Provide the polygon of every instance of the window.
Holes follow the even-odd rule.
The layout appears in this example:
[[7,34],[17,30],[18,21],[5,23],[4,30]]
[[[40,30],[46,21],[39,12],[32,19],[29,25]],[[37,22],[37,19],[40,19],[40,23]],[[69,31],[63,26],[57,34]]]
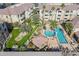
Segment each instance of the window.
[[56,18],[59,19],[61,18]]
[[24,11],[21,15],[20,13],[20,16],[24,15],[25,12]]
[[57,8],[57,10],[60,10],[60,8]]
[[21,21],[25,19],[25,15],[21,20]]
[[52,14],[49,15],[52,16]]
[[69,13],[69,11],[66,11],[66,13]]
[[61,11],[57,11],[60,13],[61,13]]
[[49,18],[44,18],[47,19]]
[[48,12],[48,10],[45,10],[45,12]]
[[38,11],[37,11],[38,13],[40,12]]
[[77,16],[79,16],[78,14]]
[[52,13],[52,11],[49,11],[49,13]]
[[8,18],[8,16],[5,17]]
[[64,15],[67,16],[69,15]]
[[73,11],[70,12],[73,13]]
[[57,15],[60,16],[62,15]]
[[48,14],[45,14],[45,16],[48,16]]
[[66,19],[68,18],[63,18]]
[[17,15],[17,17],[21,16],[19,15],[21,14]]

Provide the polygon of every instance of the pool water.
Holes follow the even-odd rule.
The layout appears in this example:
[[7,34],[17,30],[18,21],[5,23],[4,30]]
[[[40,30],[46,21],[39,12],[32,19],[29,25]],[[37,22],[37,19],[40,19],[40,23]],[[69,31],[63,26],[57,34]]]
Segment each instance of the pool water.
[[48,37],[46,38],[56,36],[58,41],[59,41],[60,44],[67,43],[66,37],[65,37],[63,32],[61,28],[58,27],[54,30],[56,31],[45,30],[44,33],[45,37]]
[[53,31],[47,30],[46,29],[44,33],[46,37],[51,37],[55,35],[55,32]]
[[55,31],[59,42],[62,43],[67,43],[67,41],[62,30],[60,28],[56,28]]

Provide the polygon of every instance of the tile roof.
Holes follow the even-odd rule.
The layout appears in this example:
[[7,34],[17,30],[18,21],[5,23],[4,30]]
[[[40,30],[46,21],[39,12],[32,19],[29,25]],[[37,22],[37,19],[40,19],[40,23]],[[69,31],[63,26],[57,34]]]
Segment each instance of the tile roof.
[[[44,8],[43,7],[43,5],[45,5],[46,8],[44,9],[49,10],[53,7],[55,7],[55,10],[57,10],[57,8],[61,8],[61,4],[49,4],[45,3],[45,4],[39,4],[40,9]],[[62,9],[66,11],[67,10],[75,10],[79,9],[79,5],[75,4],[65,4],[65,7]]]
[[32,43],[36,46],[40,48],[43,46],[41,45],[45,45],[47,41],[47,39],[46,38],[42,36],[37,36],[39,37],[36,37],[32,39]]
[[[9,14],[12,15],[10,14],[15,15],[20,14],[25,11],[29,9],[30,8],[32,8],[33,4],[31,3],[26,3],[19,5],[20,4],[16,4],[12,6],[7,7],[3,9],[0,9],[0,14],[3,15],[7,15]],[[45,10],[51,10],[52,7],[55,7],[55,10],[57,10],[57,8],[61,8],[61,5],[60,7],[61,4],[50,4],[44,3],[40,3],[39,5],[39,9],[43,9],[43,5],[47,6],[46,7]],[[79,9],[79,5],[75,4],[65,4],[65,8],[64,6],[63,10],[75,10]],[[16,6],[17,5],[19,6]],[[14,6],[14,7],[13,8],[13,6]]]
[[72,23],[74,27],[75,28],[79,28],[79,17],[75,17],[74,19],[73,17]]
[[72,23],[74,27],[76,32],[74,33],[78,36],[76,37],[79,37],[79,17],[75,17],[72,21]]
[[6,9],[0,9],[0,14],[3,15],[17,15],[22,13],[27,10],[29,10],[29,8],[32,8],[32,4],[30,3],[25,3],[18,6],[14,6],[16,5],[9,7],[4,8]]
[[43,9],[43,7],[45,4],[45,10],[51,10],[53,6],[54,8],[55,6],[55,10],[58,8],[60,8],[60,5],[59,5],[47,4],[48,3],[44,4],[39,4],[39,8],[42,9]]
[[64,5],[66,6],[62,9],[65,10],[75,10],[79,9],[79,5],[72,4],[74,5]]

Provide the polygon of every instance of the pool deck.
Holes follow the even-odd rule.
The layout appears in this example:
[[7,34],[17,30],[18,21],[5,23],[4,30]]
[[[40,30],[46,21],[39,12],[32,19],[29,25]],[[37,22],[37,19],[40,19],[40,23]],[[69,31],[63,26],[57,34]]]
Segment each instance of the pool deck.
[[47,39],[44,34],[44,31],[46,30],[40,30],[40,36],[44,36],[46,39],[47,40],[47,44],[48,48],[59,48],[59,44],[56,37],[48,37]]
[[59,46],[58,42],[56,38],[53,38],[48,40],[48,44],[47,44],[49,48],[53,48],[51,47],[55,48],[59,48]]
[[[77,44],[72,45],[71,43],[73,43],[73,40],[70,38],[70,36],[68,36],[68,34],[66,32],[63,27],[60,25],[60,23],[58,25],[63,30],[64,35],[66,37],[67,43],[60,44],[59,41],[57,40],[57,37],[54,36],[54,37],[49,37],[47,38],[47,37],[45,37],[44,32],[45,30],[41,29],[39,32],[40,34],[39,35],[40,37],[44,37],[42,40],[44,40],[45,39],[47,41],[47,43],[43,43],[48,46],[48,48],[59,48],[60,45],[62,45],[62,47],[64,47],[64,48],[67,47],[69,50],[74,50],[76,46],[77,47]],[[34,44],[36,45],[39,46],[39,49],[42,46],[42,44],[39,46],[39,44]],[[49,26],[47,26],[48,29],[50,29]],[[41,43],[42,41],[40,42]],[[48,24],[47,24],[48,25]],[[38,37],[38,36],[37,36]],[[46,38],[46,39],[45,38]],[[39,40],[38,40],[39,41]]]

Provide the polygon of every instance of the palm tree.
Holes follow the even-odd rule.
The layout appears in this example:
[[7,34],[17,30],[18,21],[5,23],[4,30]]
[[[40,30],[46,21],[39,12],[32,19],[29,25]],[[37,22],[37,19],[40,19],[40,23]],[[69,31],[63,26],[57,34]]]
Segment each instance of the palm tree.
[[73,29],[73,27],[72,23],[68,22],[64,22],[66,23],[62,23],[62,25],[65,29],[68,34],[70,35]]
[[63,2],[61,5],[62,9],[66,6],[65,5]]
[[[46,6],[44,4],[43,7],[42,14],[44,15],[45,10]],[[44,16],[42,16],[42,20],[43,19],[42,21],[43,27],[45,22],[44,21]]]
[[30,13],[33,15],[38,14],[38,9],[32,9],[34,10]]
[[71,23],[67,23],[65,24],[66,30],[69,34],[72,32],[73,27]]
[[56,28],[57,26],[57,22],[55,20],[51,20],[50,22],[51,28]]
[[[23,26],[25,26],[24,29],[25,30],[28,32],[30,32],[32,29],[32,20],[33,19],[29,18],[25,20],[23,24],[27,24]],[[23,29],[23,28],[22,27],[22,29]]]
[[56,7],[52,6],[51,10],[54,10],[55,8]]
[[43,13],[45,10],[46,6],[44,4],[43,7]]

